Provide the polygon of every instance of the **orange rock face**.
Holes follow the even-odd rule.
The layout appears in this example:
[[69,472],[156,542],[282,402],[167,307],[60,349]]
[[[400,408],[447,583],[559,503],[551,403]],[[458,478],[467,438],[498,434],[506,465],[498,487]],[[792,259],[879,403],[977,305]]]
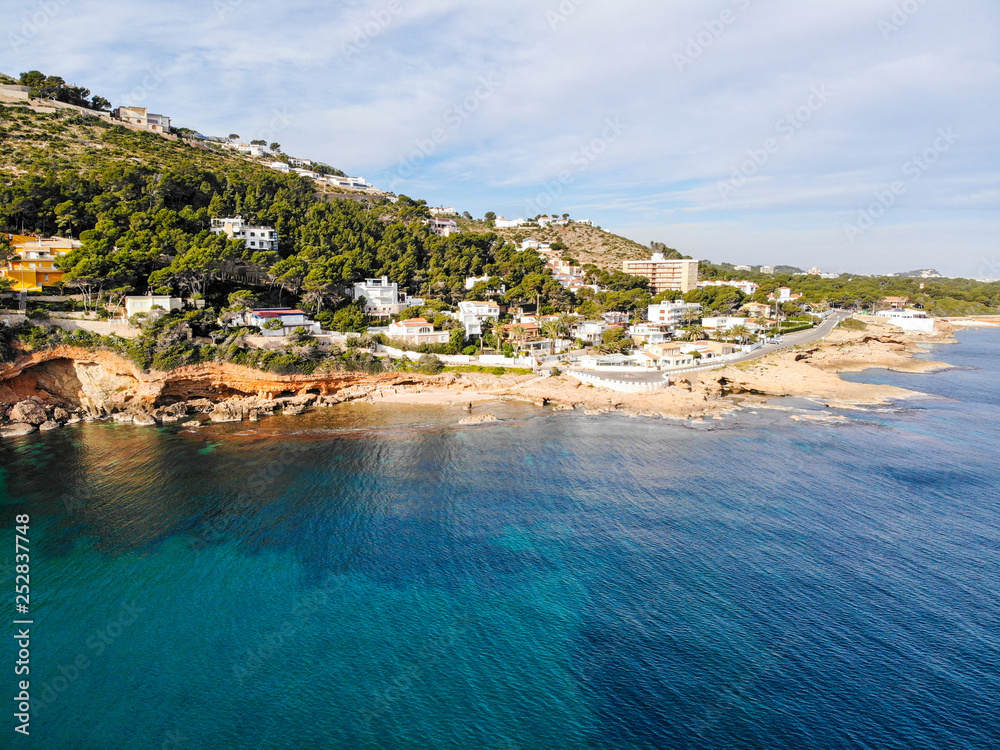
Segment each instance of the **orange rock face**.
[[284,395],[318,394],[326,397],[359,385],[378,387],[421,383],[420,377],[408,373],[373,375],[354,373],[332,373],[312,376],[300,375],[278,375],[226,363],[208,363],[183,367],[169,372],[141,371],[130,362],[112,353],[61,346],[23,355],[13,362],[0,366],[0,403],[15,403],[31,396],[38,396],[48,401],[61,402],[100,413],[137,408],[151,409],[156,406],[203,397],[215,402],[235,397],[253,397],[268,400]]

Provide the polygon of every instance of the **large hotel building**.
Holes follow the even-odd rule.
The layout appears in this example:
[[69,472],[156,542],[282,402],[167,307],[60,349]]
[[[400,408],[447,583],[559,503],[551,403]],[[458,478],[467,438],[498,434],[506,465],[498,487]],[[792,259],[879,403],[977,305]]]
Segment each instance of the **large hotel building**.
[[686,292],[696,288],[698,279],[699,261],[684,259],[666,259],[662,253],[655,253],[650,260],[637,260],[625,261],[623,265],[624,272],[631,275],[647,277],[650,281],[650,292],[655,295],[661,292],[671,290]]

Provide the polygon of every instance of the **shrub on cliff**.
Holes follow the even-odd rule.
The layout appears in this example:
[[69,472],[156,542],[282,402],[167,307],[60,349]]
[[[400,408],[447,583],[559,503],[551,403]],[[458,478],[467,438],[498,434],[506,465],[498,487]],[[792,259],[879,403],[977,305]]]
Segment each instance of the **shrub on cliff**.
[[444,367],[443,362],[436,356],[432,354],[424,354],[418,361],[419,371],[425,374],[437,374],[443,371]]

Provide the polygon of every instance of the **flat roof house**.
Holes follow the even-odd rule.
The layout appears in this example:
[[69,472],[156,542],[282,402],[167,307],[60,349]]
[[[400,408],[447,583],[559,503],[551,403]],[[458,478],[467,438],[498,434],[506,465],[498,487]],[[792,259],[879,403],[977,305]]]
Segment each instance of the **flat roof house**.
[[115,110],[115,115],[120,121],[143,128],[156,133],[168,133],[170,129],[170,118],[164,115],[151,113],[144,107],[122,106]]
[[278,251],[278,236],[276,231],[273,227],[261,226],[249,226],[240,216],[227,218],[212,218],[211,231],[216,234],[221,233],[234,240],[242,240],[249,249]]
[[303,327],[311,334],[317,335],[322,333],[322,328],[320,323],[310,320],[305,312],[297,309],[285,308],[265,308],[246,311],[235,320],[236,324],[260,328],[263,336],[280,336],[293,334],[296,328]]

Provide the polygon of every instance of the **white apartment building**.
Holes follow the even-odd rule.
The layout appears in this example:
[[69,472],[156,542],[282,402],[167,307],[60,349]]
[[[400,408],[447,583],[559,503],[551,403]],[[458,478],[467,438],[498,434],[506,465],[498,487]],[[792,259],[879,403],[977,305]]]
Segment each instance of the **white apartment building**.
[[369,316],[386,317],[400,313],[408,307],[423,305],[424,299],[409,296],[404,292],[400,292],[397,283],[389,281],[387,275],[380,278],[371,278],[355,284],[353,292],[354,300],[365,299],[365,311]]
[[498,320],[500,315],[499,305],[495,302],[485,301],[463,301],[459,303],[457,319],[465,327],[466,337],[480,336],[484,333],[483,324],[489,325],[489,321]]
[[228,238],[243,241],[249,249],[278,251],[278,236],[276,230],[272,227],[247,225],[241,217],[229,217],[227,218],[212,218],[211,231],[217,234],[225,234]]
[[647,311],[647,317],[650,323],[668,328],[676,328],[685,324],[685,316],[690,312],[695,313],[700,312],[702,305],[695,303],[687,303],[679,301],[650,305]]

